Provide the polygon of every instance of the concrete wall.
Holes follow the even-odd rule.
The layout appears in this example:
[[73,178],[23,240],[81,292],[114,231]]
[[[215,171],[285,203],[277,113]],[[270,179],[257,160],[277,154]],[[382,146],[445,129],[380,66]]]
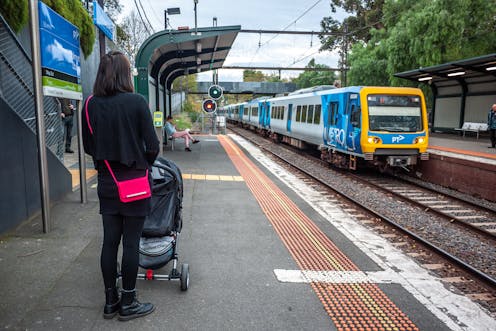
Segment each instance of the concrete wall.
[[[13,112],[7,104],[0,97],[0,130],[1,134],[0,145],[0,163],[2,167],[0,174],[0,226],[0,233],[13,228],[21,222],[34,215],[41,210],[39,178],[36,137],[17,115]],[[71,175],[54,154],[47,150],[47,155],[50,195],[50,201],[56,201],[72,190]]]

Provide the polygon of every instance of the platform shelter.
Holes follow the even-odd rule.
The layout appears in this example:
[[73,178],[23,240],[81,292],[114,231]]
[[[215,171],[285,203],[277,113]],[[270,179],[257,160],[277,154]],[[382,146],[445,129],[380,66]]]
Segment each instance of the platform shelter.
[[136,91],[141,94],[148,100],[150,108],[155,111],[161,111],[165,114],[170,114],[171,108],[171,87],[174,80],[183,75],[202,72],[221,68],[241,27],[242,26],[226,26],[222,27],[201,28],[185,30],[164,30],[156,33],[148,38],[141,46],[136,57],[137,76],[135,81]]
[[426,83],[431,87],[433,94],[432,117],[432,131],[445,131],[449,132],[456,131],[455,128],[461,128],[465,122],[476,123],[486,123],[488,112],[492,104],[496,103],[496,53],[487,55],[455,61],[434,66],[412,70],[395,74],[396,77],[404,78],[416,82]]

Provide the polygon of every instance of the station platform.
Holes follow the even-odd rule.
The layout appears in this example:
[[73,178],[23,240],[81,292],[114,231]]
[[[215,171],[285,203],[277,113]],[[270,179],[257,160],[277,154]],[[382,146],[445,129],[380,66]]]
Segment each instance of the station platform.
[[182,293],[178,282],[137,280],[139,301],[155,303],[157,310],[148,316],[127,322],[103,319],[104,290],[99,265],[102,231],[94,176],[88,186],[88,204],[79,203],[79,192],[75,191],[53,206],[51,211],[53,228],[49,234],[42,234],[41,220],[37,218],[24,223],[13,231],[0,237],[0,289],[3,297],[0,303],[0,328],[11,330],[323,330],[496,330],[496,320],[467,298],[449,291],[449,287],[388,242],[356,222],[359,216],[345,210],[266,158],[257,148],[235,135],[201,136],[201,143],[192,146],[192,153],[179,149],[164,152],[164,156],[180,165],[184,180],[183,228],[178,241],[179,263],[188,263],[190,268],[190,288]]
[[474,137],[464,137],[460,135],[450,134],[432,133],[429,137],[429,146],[428,151],[430,155],[429,161],[422,162],[418,168],[415,175],[430,183],[437,184],[443,187],[450,188],[468,195],[486,200],[491,203],[496,203],[496,192],[493,187],[496,187],[496,149],[492,148],[488,148],[490,144],[489,138],[481,136],[478,140]]

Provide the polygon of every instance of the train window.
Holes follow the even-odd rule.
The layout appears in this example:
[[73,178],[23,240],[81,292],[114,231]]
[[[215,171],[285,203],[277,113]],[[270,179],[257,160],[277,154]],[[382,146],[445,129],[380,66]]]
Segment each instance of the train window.
[[314,109],[314,105],[309,105],[308,108],[307,119],[307,123],[313,124]]
[[307,114],[307,105],[303,105],[305,106],[302,106],[301,118],[301,122],[306,122]]
[[351,122],[352,126],[356,127],[360,127],[361,109],[356,107],[355,105],[352,105],[351,112]]
[[367,97],[369,118],[369,126],[371,130],[394,132],[414,132],[422,130],[422,115],[421,100],[419,96],[399,95],[370,95]]
[[252,107],[252,116],[258,116],[258,107],[254,107],[253,109]]
[[298,104],[296,113],[296,117],[295,121],[297,122],[300,122],[301,120],[301,105],[299,105]]
[[321,112],[321,105],[319,104],[317,105],[315,105],[314,114],[314,124],[320,124]]
[[328,113],[330,117],[328,120],[329,124],[332,125],[336,125],[337,121],[338,112],[338,108],[339,104],[336,102],[330,102],[329,107],[329,109]]

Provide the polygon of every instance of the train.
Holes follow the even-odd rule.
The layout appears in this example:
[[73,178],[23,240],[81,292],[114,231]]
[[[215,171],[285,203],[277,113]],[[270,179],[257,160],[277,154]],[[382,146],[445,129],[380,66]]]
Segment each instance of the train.
[[331,86],[319,86],[296,91],[283,96],[263,97],[240,103],[224,105],[217,110],[218,114],[226,116],[227,121],[252,129],[271,138],[276,141],[286,143],[301,149],[316,147],[322,159],[337,167],[355,170],[359,167],[373,167],[383,171],[390,169],[404,169],[411,172],[420,162],[429,160],[428,147],[428,118],[424,95],[420,89],[405,87],[389,87],[357,86],[338,88]]

